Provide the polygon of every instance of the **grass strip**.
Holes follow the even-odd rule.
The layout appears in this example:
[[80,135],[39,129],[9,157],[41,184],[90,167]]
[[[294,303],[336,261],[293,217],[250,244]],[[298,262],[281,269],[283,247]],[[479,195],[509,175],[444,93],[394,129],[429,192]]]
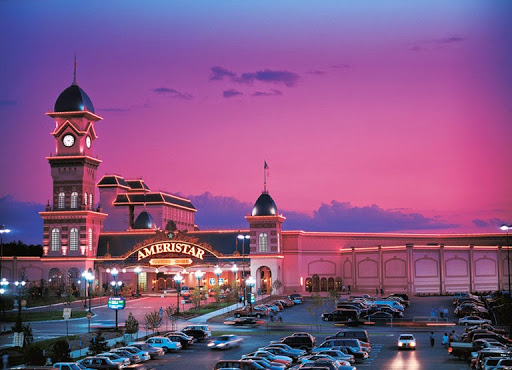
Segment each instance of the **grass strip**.
[[[21,316],[23,322],[42,321],[63,320],[63,313],[62,309],[57,311],[32,312],[22,311]],[[5,316],[4,322],[16,322],[18,317],[18,313],[6,313]],[[79,318],[86,317],[87,311],[77,311],[72,311],[72,318]]]

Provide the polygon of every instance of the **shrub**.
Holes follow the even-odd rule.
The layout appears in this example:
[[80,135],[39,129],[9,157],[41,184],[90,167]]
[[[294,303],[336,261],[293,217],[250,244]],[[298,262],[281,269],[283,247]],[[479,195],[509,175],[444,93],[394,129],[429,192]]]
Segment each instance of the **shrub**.
[[46,360],[43,354],[43,350],[37,345],[30,345],[25,348],[24,355],[24,359],[26,364],[29,365],[44,365],[46,361]]
[[52,358],[53,362],[66,362],[71,361],[69,343],[67,340],[60,340],[56,342],[55,343],[52,348]]
[[105,338],[101,332],[98,332],[96,336],[91,339],[89,347],[88,355],[94,355],[105,352],[108,352],[110,348],[109,347],[107,343]]

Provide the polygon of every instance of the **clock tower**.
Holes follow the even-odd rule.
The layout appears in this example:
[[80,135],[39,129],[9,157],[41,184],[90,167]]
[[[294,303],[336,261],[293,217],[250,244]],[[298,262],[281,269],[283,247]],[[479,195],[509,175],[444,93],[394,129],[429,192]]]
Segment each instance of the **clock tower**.
[[60,260],[73,261],[73,266],[78,268],[82,271],[93,267],[93,259],[96,255],[99,235],[103,227],[103,222],[108,214],[102,213],[95,196],[97,170],[101,162],[98,158],[94,157],[93,147],[97,137],[94,125],[103,118],[95,114],[94,107],[88,95],[78,85],[76,81],[76,60],[73,84],[65,89],[58,97],[53,110],[45,114],[53,119],[55,126],[51,134],[55,140],[55,154],[51,154],[47,159],[50,165],[53,182],[52,196],[46,207],[45,211],[39,213],[44,220],[43,239],[43,260]]

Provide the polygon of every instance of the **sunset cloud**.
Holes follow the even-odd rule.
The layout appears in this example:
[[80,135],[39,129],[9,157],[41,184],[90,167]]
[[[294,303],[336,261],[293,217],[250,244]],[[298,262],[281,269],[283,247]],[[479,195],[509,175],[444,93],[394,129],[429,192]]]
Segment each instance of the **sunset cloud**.
[[223,91],[223,97],[225,98],[229,98],[237,96],[243,95],[243,92],[241,92],[237,90],[233,89],[231,89]]
[[157,94],[169,96],[169,97],[182,99],[189,100],[193,98],[192,94],[184,93],[180,92],[172,88],[164,87],[161,87],[153,89],[153,92],[157,93]]

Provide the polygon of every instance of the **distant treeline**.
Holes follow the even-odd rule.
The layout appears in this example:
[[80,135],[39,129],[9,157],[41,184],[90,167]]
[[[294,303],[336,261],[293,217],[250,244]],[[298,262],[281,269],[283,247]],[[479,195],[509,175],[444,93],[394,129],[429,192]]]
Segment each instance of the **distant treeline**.
[[18,242],[3,243],[3,256],[37,256],[39,257],[43,255],[42,245],[27,245],[20,241],[16,241]]

